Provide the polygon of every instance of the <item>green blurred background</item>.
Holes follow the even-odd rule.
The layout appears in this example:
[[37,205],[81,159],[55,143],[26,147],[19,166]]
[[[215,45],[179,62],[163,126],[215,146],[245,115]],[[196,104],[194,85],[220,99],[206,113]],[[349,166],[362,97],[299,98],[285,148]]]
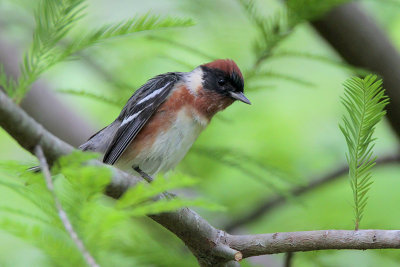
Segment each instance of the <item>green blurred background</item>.
[[[237,102],[215,117],[210,125],[201,135],[190,152],[176,170],[201,179],[201,183],[187,192],[227,207],[226,212],[215,212],[199,209],[199,213],[217,228],[222,228],[232,220],[248,213],[266,199],[345,165],[346,144],[338,125],[345,111],[339,99],[343,92],[342,82],[353,74],[346,68],[326,61],[296,56],[271,58],[262,66],[266,70],[298,77],[303,83],[273,76],[258,80],[259,88],[245,88],[245,92],[252,103],[251,107]],[[201,51],[213,58],[230,58],[235,60],[244,73],[256,59],[252,48],[258,33],[237,1],[198,1],[158,0],[145,1],[119,0],[115,1],[91,0],[81,27],[93,28],[98,25],[146,13],[194,18],[196,26],[154,31],[112,40],[84,51],[85,56],[113,76],[114,81],[108,81],[105,76],[82,59],[57,65],[44,75],[43,79],[53,90],[66,89],[83,90],[125,101],[133,91],[154,75],[171,71],[187,71],[211,59],[170,43],[178,42]],[[235,230],[235,233],[262,233],[327,229],[353,229],[352,193],[346,176],[298,198],[290,198],[286,204]],[[400,229],[400,215],[399,210],[400,166],[376,167],[373,172],[373,184],[361,228]],[[292,266],[399,266],[400,256],[397,250],[368,250],[364,251],[324,251],[296,253]],[[36,1],[4,1],[0,2],[1,39],[21,52],[30,44],[33,21],[31,13]],[[57,93],[58,97],[79,115],[95,131],[110,123],[119,113],[119,107],[82,96]],[[0,266],[49,266],[45,254],[40,250],[0,230]],[[277,50],[303,52],[322,56],[340,62],[339,58],[308,24],[302,24],[287,38],[279,44]],[[400,1],[361,1],[363,6],[385,30],[395,45],[400,47]],[[153,241],[166,253],[168,246],[179,252],[170,259],[149,266],[189,266],[197,264],[194,257],[183,248],[178,240],[152,224],[155,229]],[[0,159],[35,163],[35,158],[24,150],[4,131],[0,130]],[[383,121],[377,126],[375,151],[378,156],[397,153],[397,141],[387,122]],[[282,266],[283,254],[250,258],[244,261],[243,266]],[[0,186],[0,203],[12,203],[24,207],[24,202],[9,190]],[[219,160],[218,151],[224,151],[254,173],[249,174],[238,166],[232,166]],[[278,1],[257,1],[266,17],[279,7]],[[81,28],[75,28],[74,33],[78,35]],[[132,261],[132,267],[141,265]],[[8,215],[0,211],[0,217]],[[260,163],[263,167],[253,167]]]

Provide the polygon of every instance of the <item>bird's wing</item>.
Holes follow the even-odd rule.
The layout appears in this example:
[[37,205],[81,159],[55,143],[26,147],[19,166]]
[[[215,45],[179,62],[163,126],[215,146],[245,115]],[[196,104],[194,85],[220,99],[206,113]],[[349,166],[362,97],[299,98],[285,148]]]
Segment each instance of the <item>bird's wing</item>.
[[129,100],[121,112],[117,120],[122,121],[118,129],[106,151],[103,160],[103,162],[107,164],[114,164],[133,140],[152,115],[157,109],[167,98],[178,79],[177,73],[169,73],[160,75],[150,80],[135,92]]

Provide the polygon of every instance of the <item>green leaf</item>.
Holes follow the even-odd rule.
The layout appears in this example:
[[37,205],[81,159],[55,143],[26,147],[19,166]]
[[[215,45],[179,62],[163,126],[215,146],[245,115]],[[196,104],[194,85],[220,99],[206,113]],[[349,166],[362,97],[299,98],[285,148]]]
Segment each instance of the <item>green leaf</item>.
[[74,191],[79,192],[81,198],[86,199],[94,197],[101,197],[106,187],[111,181],[111,170],[106,167],[95,166],[85,164],[89,161],[98,158],[98,154],[79,151],[76,150],[70,154],[59,158],[56,166],[52,171],[56,173],[61,173],[62,177],[67,179]]
[[16,83],[12,96],[18,103],[22,98],[28,92],[32,83],[47,69],[58,62],[61,52],[57,46],[60,41],[67,35],[70,30],[82,16],[85,8],[84,4],[85,0],[40,0],[34,15],[36,26],[34,30],[32,43],[29,49],[25,54],[21,68],[21,75]]
[[375,75],[369,75],[362,79],[356,77],[350,78],[344,83],[345,91],[342,103],[347,111],[347,115],[343,117],[343,124],[339,126],[345,138],[348,148],[348,152],[346,156],[349,167],[350,184],[353,192],[355,219],[356,229],[358,229],[368,198],[367,194],[373,184],[371,170],[375,163],[376,157],[372,157],[375,138],[372,137],[375,129],[376,124],[380,121],[385,114],[384,108],[388,103],[388,97],[384,95],[384,90],[382,87],[382,80],[378,80]]
[[139,204],[152,198],[166,191],[173,189],[185,187],[194,185],[199,181],[186,175],[181,174],[177,174],[168,178],[158,177],[150,184],[143,182],[128,190],[117,202],[117,208],[124,208],[135,205]]
[[149,14],[134,17],[131,19],[117,23],[101,26],[95,30],[90,30],[78,36],[67,38],[71,29],[78,25],[79,20],[85,15],[86,0],[40,0],[37,8],[34,14],[36,25],[33,34],[33,39],[29,50],[25,53],[21,67],[21,76],[15,81],[7,78],[0,69],[0,86],[17,102],[21,101],[25,94],[30,90],[32,83],[36,81],[40,75],[58,63],[74,58],[74,55],[82,50],[99,43],[105,41],[118,37],[127,36],[139,32],[168,28],[190,26],[194,24],[193,20],[186,18],[161,17]]
[[96,30],[83,35],[80,39],[78,39],[70,45],[71,49],[74,51],[83,49],[87,47],[96,43],[118,37],[125,36],[135,33],[145,31],[160,29],[164,28],[181,27],[193,26],[195,22],[191,19],[187,18],[180,18],[166,17],[162,18],[159,16],[155,15],[147,14],[135,17],[131,19],[121,22],[115,24],[105,25]]
[[139,206],[133,208],[129,213],[133,216],[143,216],[157,213],[174,211],[181,208],[193,206],[197,207],[201,207],[209,210],[218,211],[222,211],[226,210],[224,207],[208,201],[200,199],[191,200],[176,198],[171,199],[164,199],[153,202],[146,203]]

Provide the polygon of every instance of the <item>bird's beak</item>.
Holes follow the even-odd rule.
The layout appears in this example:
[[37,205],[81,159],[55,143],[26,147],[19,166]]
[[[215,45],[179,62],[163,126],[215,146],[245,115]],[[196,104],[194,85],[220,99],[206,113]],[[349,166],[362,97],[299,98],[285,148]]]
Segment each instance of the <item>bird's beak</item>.
[[251,105],[251,103],[245,96],[242,92],[230,92],[230,96],[235,99],[247,104]]

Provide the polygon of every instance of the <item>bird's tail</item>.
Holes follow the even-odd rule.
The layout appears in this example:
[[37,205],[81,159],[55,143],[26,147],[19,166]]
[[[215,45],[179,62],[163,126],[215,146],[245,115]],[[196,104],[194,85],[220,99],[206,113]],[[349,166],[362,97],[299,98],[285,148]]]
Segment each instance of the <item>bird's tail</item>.
[[[106,127],[105,127],[93,135],[84,143],[77,148],[83,151],[92,151],[104,153],[104,152],[111,141],[112,139],[110,135],[115,134],[116,130],[117,127],[118,129],[118,125],[114,123],[112,123],[112,124]],[[28,168],[27,171],[37,173],[39,173],[41,170],[40,166],[33,166],[35,167]]]

